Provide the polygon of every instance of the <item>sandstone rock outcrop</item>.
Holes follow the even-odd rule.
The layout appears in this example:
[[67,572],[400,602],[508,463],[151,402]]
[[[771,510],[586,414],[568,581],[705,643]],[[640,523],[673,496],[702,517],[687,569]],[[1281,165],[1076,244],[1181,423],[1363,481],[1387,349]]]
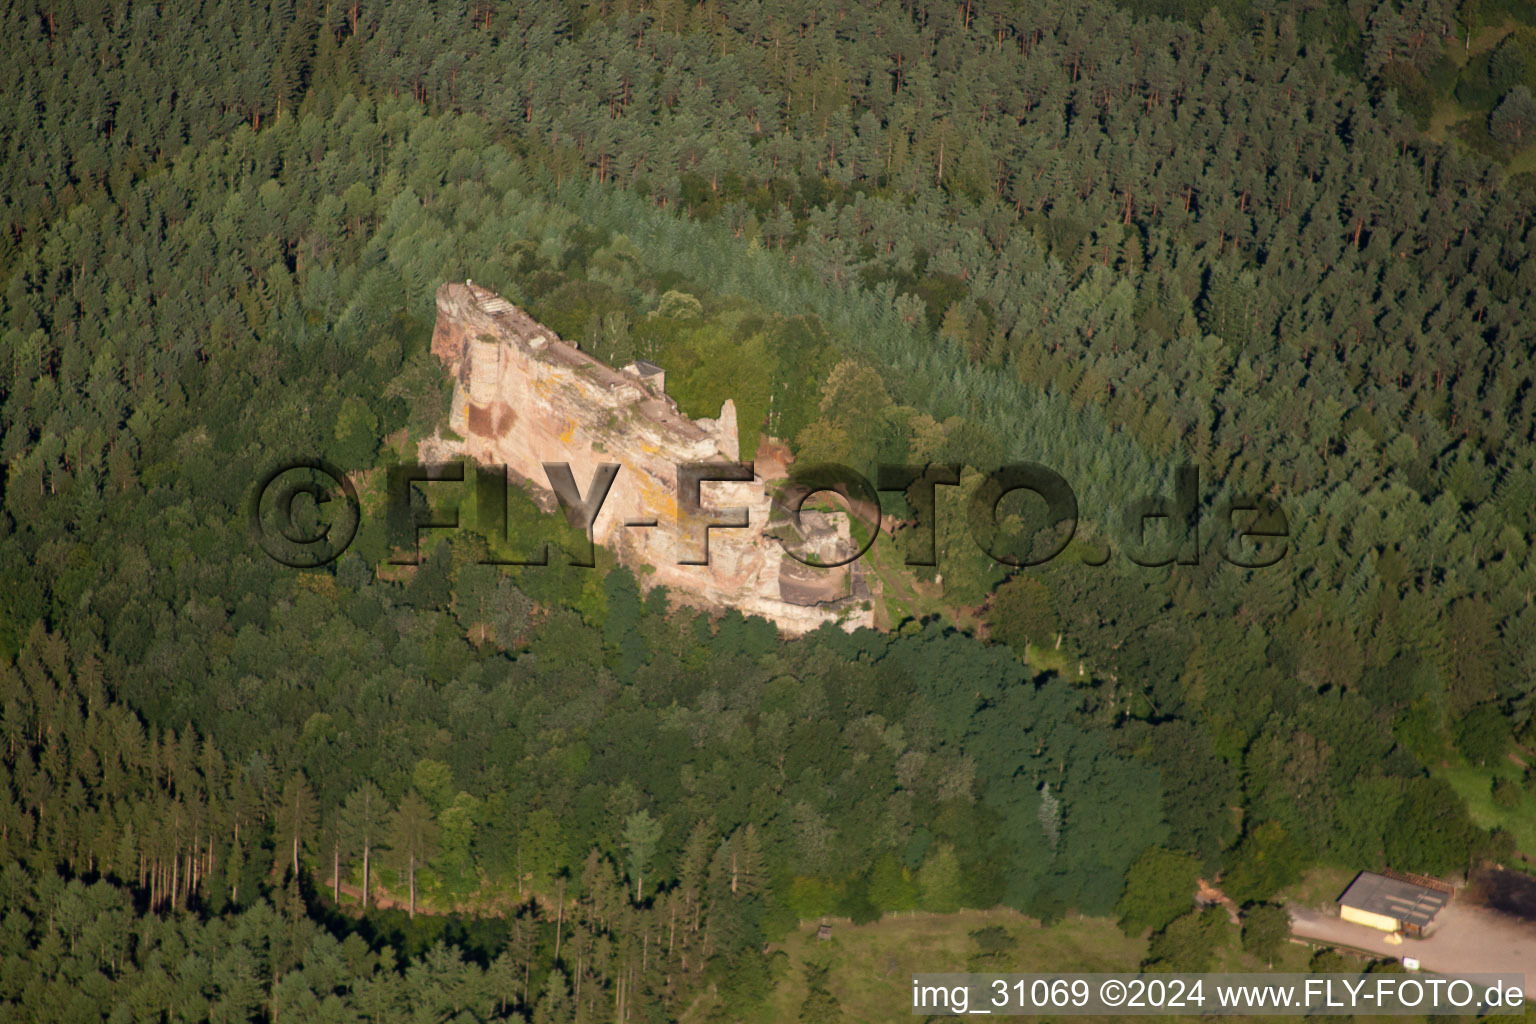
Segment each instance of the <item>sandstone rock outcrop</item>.
[[[647,589],[661,583],[679,600],[716,609],[733,608],[770,619],[786,633],[803,633],[831,621],[849,629],[874,624],[869,595],[858,563],[837,568],[810,568],[787,556],[777,540],[763,533],[769,526],[774,481],[784,474],[784,461],[764,451],[751,481],[702,483],[701,513],[680,502],[679,464],[741,461],[734,403],[726,401],[718,418],[693,420],[682,414],[665,391],[664,373],[647,363],[615,370],[565,342],[514,305],[490,291],[467,282],[444,284],[437,293],[438,314],[431,348],[456,379],[448,427],[458,439],[439,437],[423,444],[422,458],[431,461],[467,457],[483,464],[502,465],[548,499],[550,491],[543,463],[567,463],[584,497],[600,463],[616,463],[621,467],[592,527],[595,542],[611,547]],[[829,561],[850,550],[847,517],[802,513],[803,546]],[[708,530],[708,564],[679,564],[702,557],[706,523],[722,508],[746,508],[748,527]]]

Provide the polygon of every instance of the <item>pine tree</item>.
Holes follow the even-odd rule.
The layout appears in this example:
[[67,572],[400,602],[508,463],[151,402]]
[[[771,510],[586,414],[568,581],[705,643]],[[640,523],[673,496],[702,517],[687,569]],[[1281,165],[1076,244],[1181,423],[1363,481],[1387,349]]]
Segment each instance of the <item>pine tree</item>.
[[277,822],[287,848],[286,852],[291,860],[292,873],[297,877],[300,869],[300,849],[316,826],[318,814],[313,793],[302,773],[296,772],[285,783],[277,816]]
[[407,872],[409,891],[409,917],[414,918],[416,906],[416,874],[418,867],[436,855],[438,829],[431,808],[413,788],[405,795],[391,817],[389,833],[389,845],[393,861]]
[[652,819],[647,811],[643,809],[626,817],[623,838],[624,844],[629,853],[630,874],[635,880],[636,890],[635,903],[643,902],[643,877],[653,855],[662,833],[662,823]]
[[378,846],[388,818],[388,807],[381,791],[370,780],[365,780],[348,796],[343,809],[343,826],[349,845],[361,853],[363,863],[361,907],[367,909],[371,879],[370,869],[372,852]]
[[1510,90],[1490,116],[1489,127],[1490,133],[1498,140],[1512,146],[1522,146],[1529,140],[1536,137],[1536,100],[1527,86],[1520,84]]

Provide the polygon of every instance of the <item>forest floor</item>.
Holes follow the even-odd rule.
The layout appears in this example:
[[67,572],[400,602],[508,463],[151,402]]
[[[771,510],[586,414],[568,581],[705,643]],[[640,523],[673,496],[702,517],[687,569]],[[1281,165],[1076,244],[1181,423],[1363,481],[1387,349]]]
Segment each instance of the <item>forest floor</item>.
[[[446,906],[430,896],[419,884],[414,912],[418,915],[437,916],[463,915],[472,916],[509,916],[522,904],[521,898],[499,890],[483,890],[469,898]],[[409,894],[389,888],[376,880],[370,887],[368,911],[401,910],[409,910]],[[339,885],[340,901],[333,904],[339,911],[355,916],[363,914],[361,886],[344,880]],[[322,894],[329,900],[337,889],[333,875],[315,879]],[[554,905],[551,901],[546,909],[554,915]],[[530,898],[546,902],[535,894],[530,894]]]
[[[370,888],[369,910],[381,911],[394,909],[409,910],[409,898],[398,899],[381,886],[375,885]],[[336,908],[362,914],[362,887],[348,882],[343,882],[338,886],[341,898]],[[458,912],[432,908],[418,895],[415,910],[417,914],[440,915]],[[334,878],[324,879],[324,891],[328,896],[338,890]]]

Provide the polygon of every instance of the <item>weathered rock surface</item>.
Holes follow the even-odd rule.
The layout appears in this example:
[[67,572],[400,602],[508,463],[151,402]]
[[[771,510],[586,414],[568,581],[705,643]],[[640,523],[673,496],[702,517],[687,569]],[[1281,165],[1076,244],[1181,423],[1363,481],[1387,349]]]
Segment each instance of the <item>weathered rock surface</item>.
[[[664,374],[646,363],[615,370],[559,339],[553,332],[498,295],[470,283],[448,283],[439,288],[432,349],[456,380],[448,428],[463,440],[438,437],[422,444],[424,460],[463,458],[508,467],[509,472],[552,499],[543,463],[567,463],[584,497],[599,463],[618,463],[621,468],[592,528],[595,542],[611,547],[647,589],[662,583],[679,600],[716,609],[734,608],[773,620],[785,633],[803,633],[831,621],[850,629],[874,624],[859,564],[837,568],[809,568],[785,555],[778,541],[763,534],[769,524],[772,485],[784,472],[784,461],[764,449],[752,482],[704,482],[701,493],[702,514],[679,506],[678,465],[686,463],[739,461],[739,442],[734,404],[726,401],[717,419],[689,420],[664,392]],[[807,511],[801,516],[805,544],[828,561],[851,550],[846,516],[826,517]],[[709,530],[707,565],[678,564],[703,557],[706,520],[719,517],[711,509],[746,508],[749,527]]]

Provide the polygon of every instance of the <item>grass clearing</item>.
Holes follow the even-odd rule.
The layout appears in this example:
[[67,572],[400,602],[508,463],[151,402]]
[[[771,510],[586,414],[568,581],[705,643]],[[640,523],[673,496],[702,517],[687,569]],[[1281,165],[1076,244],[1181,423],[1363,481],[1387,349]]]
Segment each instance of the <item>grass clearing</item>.
[[1442,764],[1432,773],[1446,780],[1463,800],[1473,821],[1482,828],[1502,827],[1512,833],[1517,849],[1528,854],[1536,853],[1536,791],[1527,788],[1522,794],[1520,802],[1508,809],[1498,807],[1493,802],[1491,790],[1492,780],[1501,777],[1519,781],[1524,773],[1519,767],[1507,759],[1490,766],[1479,767],[1465,764]]
[[1485,27],[1474,36],[1469,47],[1464,47],[1465,54],[1468,58],[1481,55],[1494,49],[1504,38],[1519,27],[1514,19],[1506,17],[1500,24]]
[[1524,148],[1514,155],[1505,165],[1511,174],[1526,173],[1536,173],[1536,144]]
[[[829,967],[827,987],[838,1000],[843,1024],[922,1021],[911,1012],[911,974],[919,972],[968,972],[976,946],[969,933],[1000,925],[1019,942],[1002,967],[977,968],[979,972],[1135,972],[1148,951],[1146,939],[1126,937],[1111,919],[1072,916],[1049,927],[1010,909],[944,914],[898,914],[858,927],[845,920],[834,920],[831,939],[817,940],[815,922],[804,923],[773,949],[786,957],[777,987],[759,1006],[730,1010],[725,1016],[749,1024],[778,1024],[797,1021],[808,990],[804,974],[806,965]],[[1284,943],[1271,968],[1241,951],[1239,930],[1231,927],[1211,966],[1211,971],[1307,973],[1312,947],[1298,943]],[[1312,872],[1296,889],[1304,895],[1331,889],[1345,872],[1329,869]],[[1243,1021],[1295,1021],[1295,1017],[1244,1016]],[[1146,1018],[1095,1016],[1093,1021],[1132,1021]],[[1200,1020],[1189,1016],[1163,1019]],[[1011,1019],[1071,1019],[1060,1017]]]
[[911,1020],[911,974],[918,972],[966,971],[974,946],[969,933],[1000,925],[1019,941],[1009,969],[1016,971],[1134,971],[1146,954],[1146,941],[1125,937],[1111,919],[1070,917],[1048,928],[1013,910],[996,909],[987,911],[967,910],[952,914],[907,913],[888,916],[875,923],[856,926],[845,920],[834,920],[831,939],[817,940],[815,922],[804,923],[774,948],[788,955],[788,970],[769,1000],[741,1018],[749,1024],[773,1024],[796,1020],[807,993],[804,965],[825,963],[831,967],[828,987],[841,1004],[846,1022]]
[[1506,17],[1500,24],[1486,26],[1474,35],[1469,46],[1464,35],[1454,35],[1446,39],[1443,45],[1443,52],[1447,58],[1459,68],[1465,66],[1472,58],[1492,50],[1504,37],[1517,29],[1519,25],[1511,18]]
[[1474,114],[1459,104],[1454,98],[1447,97],[1438,97],[1429,124],[1424,133],[1433,141],[1442,143],[1454,138],[1454,127]]
[[1316,909],[1334,911],[1337,898],[1359,872],[1351,868],[1331,867],[1314,867],[1306,872],[1300,881],[1280,891],[1275,898],[1275,902],[1289,902]]

